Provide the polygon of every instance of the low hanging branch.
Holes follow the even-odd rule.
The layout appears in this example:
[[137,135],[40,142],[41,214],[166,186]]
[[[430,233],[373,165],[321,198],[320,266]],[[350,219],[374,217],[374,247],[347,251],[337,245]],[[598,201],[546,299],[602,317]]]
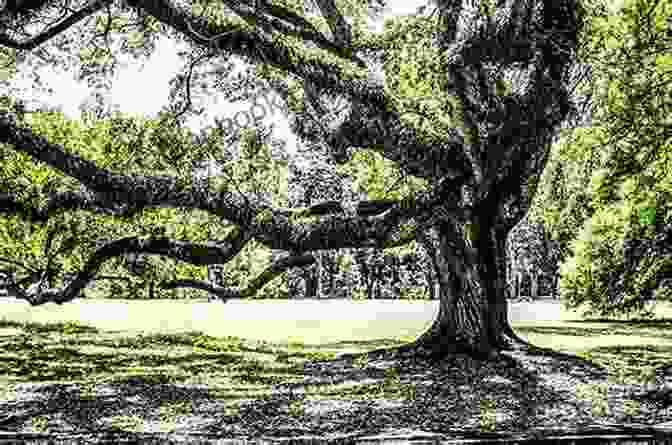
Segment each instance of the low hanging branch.
[[224,302],[228,299],[233,298],[246,298],[251,297],[257,293],[260,289],[283,272],[295,267],[305,267],[315,263],[315,256],[308,254],[303,255],[296,255],[282,258],[277,260],[248,284],[248,287],[241,291],[236,289],[222,288],[203,281],[187,279],[188,280],[176,280],[160,284],[159,286],[165,289],[186,288],[192,288],[204,290],[215,295]]

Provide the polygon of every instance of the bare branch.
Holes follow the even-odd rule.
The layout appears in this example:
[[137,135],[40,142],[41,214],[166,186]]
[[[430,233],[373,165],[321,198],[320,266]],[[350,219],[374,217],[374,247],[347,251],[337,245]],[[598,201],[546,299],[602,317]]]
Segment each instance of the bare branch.
[[[251,224],[259,208],[250,203],[242,202],[241,197],[230,193],[222,193],[178,191],[175,179],[169,176],[155,177],[128,177],[116,175],[107,170],[97,167],[95,163],[68,152],[60,145],[50,143],[44,138],[34,135],[30,129],[19,128],[5,115],[0,115],[0,142],[12,145],[17,151],[21,151],[78,180],[89,189],[95,191],[97,201],[103,203],[108,212],[116,207],[125,206],[135,209],[146,207],[172,207],[197,208],[210,211],[235,223],[247,226]],[[91,201],[81,204],[81,196],[71,192],[60,195],[64,201],[57,205],[76,207],[80,205],[91,205]],[[19,209],[18,205],[5,197],[7,211],[13,207]],[[117,209],[113,213],[120,213]]]
[[302,255],[294,255],[278,259],[250,282],[244,290],[225,288],[207,283],[203,281],[190,279],[176,280],[159,284],[159,286],[165,289],[184,288],[192,288],[204,290],[215,295],[224,302],[228,299],[233,298],[248,298],[254,295],[265,285],[283,272],[291,268],[298,267],[305,267],[314,263],[315,259],[313,255],[307,254]]
[[159,287],[167,290],[181,288],[190,288],[203,290],[212,295],[216,296],[221,300],[225,302],[231,298],[241,298],[242,292],[236,289],[223,288],[209,283],[205,281],[190,279],[182,279],[180,280],[176,280],[164,283],[159,283]]
[[0,33],[0,45],[6,46],[12,48],[22,50],[31,50],[66,30],[78,22],[110,4],[112,0],[91,0],[87,5],[56,25],[48,29],[44,32],[32,38],[19,42],[12,39],[4,33]]
[[203,60],[208,57],[213,57],[209,54],[205,53],[198,57],[193,60],[190,64],[187,75],[185,79],[186,93],[186,101],[183,108],[175,114],[175,119],[178,119],[191,108],[192,103],[191,98],[191,79],[195,66]]

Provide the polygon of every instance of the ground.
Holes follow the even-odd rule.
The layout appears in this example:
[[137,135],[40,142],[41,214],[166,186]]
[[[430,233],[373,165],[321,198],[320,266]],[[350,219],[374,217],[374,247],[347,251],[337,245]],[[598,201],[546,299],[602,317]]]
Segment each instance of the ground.
[[[541,350],[505,352],[497,363],[481,362],[460,354],[437,363],[385,358],[377,360],[342,360],[306,346],[252,343],[234,338],[216,338],[197,334],[141,335],[106,333],[74,324],[56,325],[4,323],[2,375],[13,394],[6,394],[0,404],[0,429],[18,436],[45,430],[48,434],[81,435],[79,440],[100,441],[103,431],[113,443],[122,436],[145,441],[159,433],[162,443],[186,437],[213,440],[217,438],[285,437],[310,436],[322,439],[331,434],[348,436],[444,434],[451,438],[555,431],[561,434],[609,423],[622,425],[654,425],[672,421],[672,411],[650,403],[636,403],[637,396],[648,389],[672,383],[671,376],[658,372],[647,385],[620,382],[614,371],[625,367],[620,364],[607,369],[570,355]],[[368,349],[396,345],[401,341],[365,342]],[[519,330],[529,335],[543,327]],[[554,335],[563,337],[559,327]],[[668,332],[668,325],[657,327]]]

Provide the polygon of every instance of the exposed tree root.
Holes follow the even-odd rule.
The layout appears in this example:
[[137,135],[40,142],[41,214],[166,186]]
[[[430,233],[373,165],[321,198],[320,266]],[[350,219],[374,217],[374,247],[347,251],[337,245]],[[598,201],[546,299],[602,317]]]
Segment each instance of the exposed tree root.
[[423,360],[434,363],[440,362],[460,354],[464,354],[481,361],[496,361],[501,358],[500,351],[521,351],[538,350],[528,342],[516,335],[512,329],[507,329],[498,337],[498,343],[480,350],[470,346],[465,342],[453,342],[437,341],[428,335],[422,335],[414,341],[395,347],[381,348],[366,352],[340,354],[337,359],[349,361],[358,358],[366,357],[366,359],[374,361],[383,359],[388,360]]

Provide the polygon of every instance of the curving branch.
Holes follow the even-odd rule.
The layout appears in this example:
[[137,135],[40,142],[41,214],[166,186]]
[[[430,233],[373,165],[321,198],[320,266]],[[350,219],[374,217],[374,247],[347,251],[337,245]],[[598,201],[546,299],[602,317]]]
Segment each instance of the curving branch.
[[205,291],[223,301],[224,302],[231,298],[241,298],[242,291],[235,289],[224,288],[210,283],[206,281],[190,279],[182,279],[180,280],[175,280],[158,284],[159,287],[168,290],[180,288],[191,288]]
[[[90,281],[106,278],[118,279],[118,277],[95,277],[95,273],[107,259],[135,252],[163,255],[198,265],[215,264],[225,264],[237,255],[250,238],[239,236],[222,248],[219,242],[216,247],[211,243],[203,245],[161,238],[142,240],[130,237],[108,243],[99,248],[87,262],[83,271],[76,273],[73,280],[63,289],[43,289],[46,270],[42,271],[41,278],[35,283],[33,275],[16,283],[11,275],[8,277],[7,284],[8,295],[27,300],[32,305],[38,305],[50,302],[61,304],[76,299]],[[277,260],[257,277],[251,281],[248,287],[242,291],[221,288],[202,281],[189,279],[160,282],[159,286],[165,289],[190,287],[205,290],[216,295],[221,299],[234,298],[245,298],[253,295],[268,282],[287,269],[294,267],[304,267],[314,263],[315,259],[311,254],[285,256]],[[33,283],[25,290],[21,287],[27,282]]]
[[[355,62],[361,68],[366,68],[366,64],[352,52],[348,45],[344,47],[342,39],[338,36],[334,39],[336,43],[330,41],[309,22],[304,18],[281,6],[273,5],[265,0],[261,0],[248,5],[244,2],[228,2],[227,6],[233,10],[236,14],[251,24],[260,27],[271,37],[276,30],[287,36],[299,37],[305,41],[309,41],[341,58]],[[260,12],[265,13],[271,17],[263,16]],[[292,27],[287,25],[282,21],[290,23]]]
[[[142,240],[135,238],[125,238],[105,244],[96,250],[86,264],[83,271],[76,274],[75,279],[62,291],[42,289],[44,278],[25,291],[20,287],[26,280],[8,285],[9,294],[29,301],[31,305],[38,305],[50,301],[60,304],[78,297],[81,292],[95,276],[97,271],[107,259],[131,253],[162,255],[197,265],[223,264],[234,258],[253,236],[269,247],[301,252],[346,246],[353,247],[391,247],[408,243],[415,234],[401,233],[398,229],[401,222],[423,211],[427,213],[433,203],[421,200],[425,207],[413,207],[390,200],[381,200],[361,203],[357,210],[360,215],[378,215],[369,219],[358,216],[351,218],[338,217],[316,224],[290,224],[284,214],[289,209],[277,210],[271,222],[262,224],[267,228],[263,232],[254,226],[252,230],[234,231],[222,242],[202,244],[161,238]],[[302,267],[310,263],[309,257],[297,256],[275,264],[261,275],[240,295],[248,296],[287,267]],[[323,215],[331,213],[342,213],[342,209],[327,202],[302,211],[308,215]],[[289,229],[289,235],[283,237],[283,230]],[[239,295],[226,293],[220,295]]]
[[125,203],[118,205],[101,199],[97,196],[89,193],[75,192],[57,192],[50,195],[48,203],[45,209],[37,209],[25,205],[17,200],[15,195],[7,192],[0,192],[0,214],[14,214],[19,215],[32,223],[37,224],[46,223],[49,218],[66,210],[89,210],[94,212],[111,216],[120,216],[129,217],[139,212],[141,208],[135,207],[131,204]]
[[[234,26],[224,26],[216,32],[210,32],[206,21],[172,5],[168,0],[134,1],[134,6],[141,8],[164,24],[189,37],[198,45],[214,50],[232,53],[248,58],[254,63],[262,61],[292,73],[314,85],[317,91],[330,91],[351,97],[357,108],[349,120],[324,138],[337,154],[345,146],[381,146],[385,156],[400,163],[401,168],[407,173],[425,178],[429,178],[451,173],[455,169],[446,166],[452,163],[463,169],[465,162],[451,160],[461,157],[458,149],[462,144],[457,133],[450,147],[438,147],[419,143],[414,132],[402,128],[398,114],[379,111],[394,109],[385,93],[383,84],[369,79],[343,79],[339,69],[330,64],[312,60],[308,62],[296,59],[290,50],[267,41],[261,35],[241,31]],[[274,14],[296,26],[300,25],[310,33],[301,36],[327,50],[338,48],[341,59],[352,60],[343,55],[353,54],[351,49],[344,49],[339,46],[347,43],[347,39],[339,34],[339,44],[327,45],[310,23],[291,12],[266,2],[261,2],[259,11],[254,11],[255,17],[262,22],[267,18],[258,13]],[[347,24],[330,1],[321,1],[320,8],[330,22],[340,30]],[[228,6],[244,15],[244,11],[238,4]],[[353,56],[356,63],[361,67],[364,63]],[[254,12],[248,7],[248,14]],[[282,29],[291,34],[292,30]]]
[[[414,218],[423,225],[437,219],[463,220],[496,212],[492,225],[511,223],[526,206],[533,189],[527,180],[541,171],[547,151],[555,131],[569,109],[568,93],[562,83],[576,44],[575,20],[562,14],[572,14],[571,0],[500,1],[492,19],[482,16],[469,0],[438,1],[442,25],[436,41],[441,50],[442,72],[446,73],[445,91],[457,96],[464,108],[464,126],[452,132],[443,144],[421,145],[414,130],[403,127],[380,81],[347,78],[340,69],[321,61],[305,61],[281,45],[273,44],[257,33],[241,31],[232,25],[221,26],[213,33],[205,22],[170,4],[168,0],[139,0],[136,5],[167,25],[190,38],[195,44],[245,57],[255,63],[262,61],[292,73],[310,84],[313,98],[325,91],[350,97],[353,103],[349,118],[337,128],[325,130],[322,135],[333,152],[343,152],[344,147],[374,147],[389,159],[397,161],[404,172],[436,180],[432,193],[421,195],[413,207],[400,204],[381,205],[372,216],[347,216],[340,212],[315,224],[292,224],[284,212],[261,204],[261,199],[245,203],[238,194],[180,191],[171,177],[126,177],[112,174],[15,124],[5,115],[0,115],[0,141],[77,179],[110,208],[178,207],[203,209],[245,228],[247,234],[270,248],[301,252],[323,249],[378,246],[399,242],[401,225]],[[515,74],[518,85],[508,95],[497,94],[494,80],[508,72]],[[115,255],[113,247],[111,251],[98,251],[87,268],[106,255]],[[169,254],[167,244],[155,244],[158,254]],[[149,249],[148,245],[123,245],[122,249]],[[15,203],[8,201],[5,207],[20,210]],[[301,137],[310,133],[297,126]],[[500,54],[492,48],[509,48]],[[321,10],[327,11],[330,5],[325,1]]]
[[[353,99],[353,110],[348,120],[324,138],[334,153],[344,153],[343,147],[376,147],[386,158],[399,162],[402,170],[409,174],[433,179],[446,175],[463,176],[481,199],[495,186],[497,168],[521,156],[520,161],[525,162],[525,153],[516,153],[531,133],[537,133],[538,119],[520,119],[521,115],[546,117],[548,108],[560,108],[555,116],[561,116],[566,105],[552,89],[558,84],[546,85],[545,72],[555,78],[572,52],[572,29],[562,29],[554,24],[566,22],[555,18],[572,9],[558,2],[511,1],[500,3],[492,16],[482,16],[469,0],[440,2],[439,7],[443,28],[436,41],[445,54],[446,70],[452,80],[446,86],[447,92],[457,92],[465,107],[465,131],[477,133],[479,141],[466,143],[460,131],[455,131],[448,142],[442,146],[420,144],[414,130],[403,127],[384,91],[384,85],[371,79],[345,79],[333,65],[313,60],[309,62],[295,58],[290,49],[270,43],[258,33],[241,31],[232,25],[223,26],[215,32],[209,31],[208,23],[171,4],[168,0],[146,0],[133,3],[166,25],[189,37],[198,45],[248,58],[254,63],[264,62],[290,72],[312,84],[314,90],[343,94]],[[349,60],[342,52],[348,53],[349,28],[331,0],[319,0],[318,5],[333,31],[340,31],[332,48],[309,22],[290,11],[261,0],[256,9],[247,2],[224,2],[232,9],[248,19],[252,18],[265,30],[279,29],[291,36],[293,32],[327,50],[339,47],[341,59]],[[507,98],[500,98],[492,92],[492,79],[487,78],[484,64],[495,64],[503,68],[524,65],[533,69],[526,91],[515,93]],[[506,147],[501,153],[483,149],[494,145]],[[544,25],[543,29],[534,28],[541,14]],[[293,25],[298,31],[282,26],[283,21]]]
[[[418,211],[429,212],[428,205],[437,201],[435,196],[426,195],[418,201],[419,207],[402,209],[400,205],[394,211],[395,218],[384,221],[381,217],[390,211],[369,219],[357,216],[352,218],[339,217],[313,225],[305,224],[292,224],[282,212],[261,204],[262,196],[258,195],[255,202],[239,194],[222,192],[178,190],[175,179],[167,176],[155,177],[144,176],[130,177],[116,175],[77,155],[69,153],[60,145],[50,143],[44,138],[34,135],[30,129],[20,128],[5,114],[0,114],[0,143],[8,143],[16,149],[80,181],[84,186],[93,191],[95,198],[83,199],[81,195],[71,192],[60,195],[60,201],[37,215],[44,215],[64,207],[79,208],[85,205],[90,209],[116,214],[124,214],[144,208],[157,207],[188,208],[205,210],[233,223],[254,231],[257,239],[272,249],[297,250],[305,251],[343,247],[355,247],[360,242],[376,244],[387,242],[384,234],[397,227],[402,220],[415,217]],[[321,234],[329,230],[337,230],[345,235],[344,244],[340,244],[338,238],[320,240]],[[258,215],[271,212],[270,222],[263,223],[258,219]],[[5,199],[9,207],[19,208],[15,202]]]
[[20,50],[31,50],[51,39],[68,29],[83,19],[108,6],[113,2],[110,0],[91,0],[88,4],[54,26],[39,34],[31,38],[19,42],[11,38],[5,32],[0,32],[0,45]]
[[293,255],[277,259],[276,261],[252,280],[244,290],[225,288],[207,283],[203,281],[190,279],[176,280],[159,284],[160,287],[165,289],[186,288],[192,288],[204,290],[216,296],[225,303],[227,299],[234,298],[248,298],[253,296],[265,285],[283,272],[295,267],[305,267],[315,263],[315,257],[309,253],[302,255]]
[[[401,121],[397,113],[382,111],[395,109],[385,92],[383,82],[374,82],[366,72],[364,80],[341,75],[341,69],[333,65],[315,60],[305,61],[295,57],[290,49],[271,43],[256,33],[245,32],[232,25],[225,25],[213,32],[208,29],[207,22],[169,4],[168,0],[147,0],[137,3],[140,7],[163,23],[188,37],[196,44],[225,54],[232,53],[256,63],[263,62],[289,72],[314,85],[317,91],[327,91],[351,97],[361,110],[354,113],[351,119],[326,137],[327,142],[335,152],[341,152],[343,146],[355,146],[360,147],[380,145],[384,150],[384,155],[390,159],[400,162],[401,168],[409,174],[427,178],[433,177],[437,174],[450,174],[454,170],[463,166],[459,151],[452,150],[452,144],[459,148],[462,144],[456,133],[450,147],[438,147],[420,143],[413,131],[402,129]],[[452,161],[459,167],[449,167]],[[299,133],[301,137],[310,136]]]
[[38,305],[50,301],[60,304],[78,297],[81,291],[87,286],[89,282],[95,279],[95,275],[104,262],[111,258],[133,253],[141,253],[167,256],[182,261],[197,265],[222,264],[227,262],[234,258],[251,238],[249,233],[240,232],[236,235],[232,235],[223,242],[202,244],[173,240],[166,238],[154,238],[143,240],[133,237],[124,238],[104,244],[94,252],[85,265],[83,271],[77,273],[69,285],[62,291],[51,289],[44,292],[41,288],[43,280],[39,281],[39,287],[32,286],[26,291],[18,286],[11,277],[7,289],[10,294],[29,301],[31,305]]

